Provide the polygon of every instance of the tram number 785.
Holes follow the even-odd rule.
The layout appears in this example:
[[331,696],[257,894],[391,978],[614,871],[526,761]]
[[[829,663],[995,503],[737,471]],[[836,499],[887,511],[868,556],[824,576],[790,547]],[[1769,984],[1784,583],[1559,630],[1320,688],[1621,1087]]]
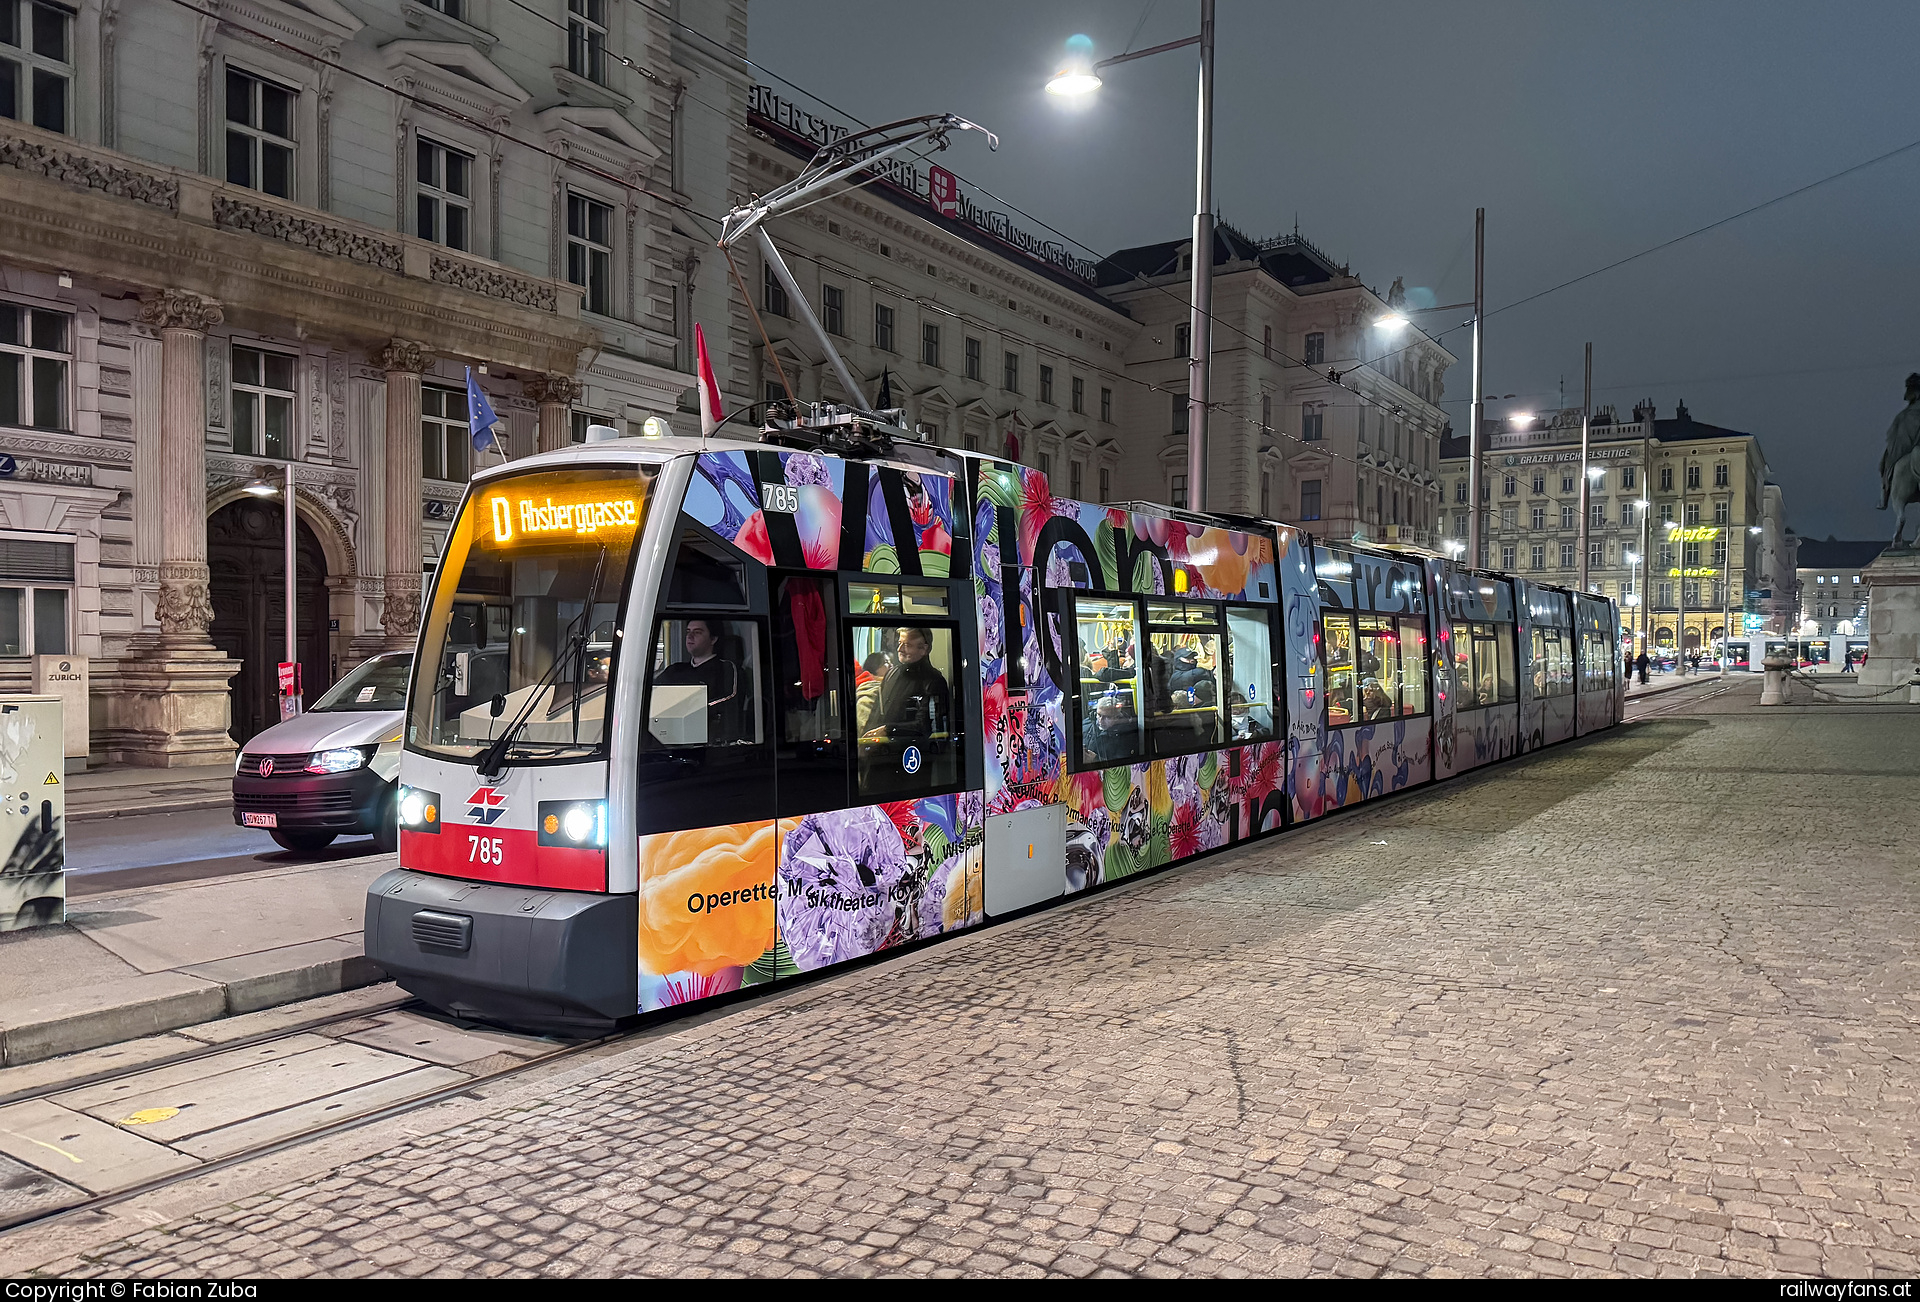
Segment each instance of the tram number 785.
[[497,865],[504,863],[503,838],[493,837],[485,837],[469,834],[469,862]]

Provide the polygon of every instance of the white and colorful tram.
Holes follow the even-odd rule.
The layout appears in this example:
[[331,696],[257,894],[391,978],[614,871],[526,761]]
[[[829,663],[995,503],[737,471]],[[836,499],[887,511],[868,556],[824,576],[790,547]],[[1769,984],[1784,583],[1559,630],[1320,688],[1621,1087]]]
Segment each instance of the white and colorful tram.
[[401,760],[399,864],[369,887],[365,950],[406,988],[446,1010],[532,1028],[591,1029],[949,934],[1618,722],[1622,701],[1616,608],[1608,601],[1394,551],[1322,543],[1285,525],[1056,499],[1044,474],[1014,464],[913,444],[869,456],[742,441],[617,439],[546,454],[476,474],[451,533],[424,615]]

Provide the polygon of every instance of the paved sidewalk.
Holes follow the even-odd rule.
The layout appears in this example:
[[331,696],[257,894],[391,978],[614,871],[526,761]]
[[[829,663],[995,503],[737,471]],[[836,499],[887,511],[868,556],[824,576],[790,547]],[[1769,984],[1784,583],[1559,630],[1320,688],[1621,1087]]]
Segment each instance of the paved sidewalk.
[[363,903],[366,886],[395,861],[389,854],[71,898],[66,924],[0,934],[0,1062],[12,1066],[379,981],[385,974],[362,954]]
[[67,819],[75,821],[222,807],[231,803],[232,765],[223,764],[169,769],[117,766],[67,775]]

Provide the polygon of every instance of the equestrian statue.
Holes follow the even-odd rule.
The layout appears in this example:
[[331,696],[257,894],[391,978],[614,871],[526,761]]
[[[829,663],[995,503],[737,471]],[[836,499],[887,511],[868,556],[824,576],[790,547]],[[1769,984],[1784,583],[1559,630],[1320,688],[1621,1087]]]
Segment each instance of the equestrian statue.
[[1894,535],[1888,551],[1901,551],[1907,505],[1920,500],[1920,372],[1907,376],[1905,390],[1907,405],[1893,420],[1886,435],[1886,445],[1881,464],[1882,495],[1880,509],[1892,507],[1896,513]]

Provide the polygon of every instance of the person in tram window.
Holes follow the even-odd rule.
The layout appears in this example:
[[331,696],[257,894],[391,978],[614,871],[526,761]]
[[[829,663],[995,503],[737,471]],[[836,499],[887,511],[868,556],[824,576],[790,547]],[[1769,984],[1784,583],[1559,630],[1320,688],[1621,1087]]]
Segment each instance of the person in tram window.
[[1130,697],[1123,692],[1108,692],[1099,697],[1093,712],[1084,722],[1082,732],[1083,762],[1087,764],[1105,764],[1132,758],[1136,748],[1137,722]]
[[1364,680],[1361,691],[1361,716],[1366,722],[1392,718],[1395,712],[1394,701],[1377,678],[1370,677]]
[[655,682],[663,685],[698,685],[704,687],[707,704],[707,746],[738,743],[743,737],[743,709],[745,702],[742,670],[733,662],[720,654],[720,636],[712,622],[702,617],[684,620],[682,637],[685,658],[670,665],[658,673]]
[[921,627],[900,627],[895,662],[881,681],[875,712],[869,717],[868,740],[897,740],[927,737],[946,730],[952,717],[951,690],[945,677],[929,660],[933,639],[930,629]]

